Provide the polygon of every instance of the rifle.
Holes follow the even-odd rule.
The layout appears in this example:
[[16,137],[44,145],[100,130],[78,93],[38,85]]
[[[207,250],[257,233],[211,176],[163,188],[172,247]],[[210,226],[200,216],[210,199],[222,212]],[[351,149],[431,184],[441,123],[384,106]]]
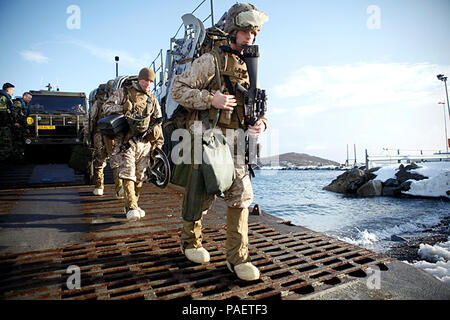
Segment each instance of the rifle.
[[265,90],[262,90],[257,87],[258,59],[259,57],[259,48],[257,45],[253,45],[249,46],[245,45],[243,47],[243,54],[244,60],[246,64],[249,75],[250,81],[250,86],[248,90],[238,83],[236,85],[236,91],[240,92],[244,95],[244,99],[245,115],[248,120],[248,125],[253,125],[258,121],[258,116],[262,116],[266,113],[267,109],[266,103],[267,99]]
[[[267,108],[266,101],[267,103],[267,98],[265,90],[259,89],[257,85],[258,60],[259,56],[259,47],[255,44],[250,46],[243,46],[243,55],[249,75],[250,81],[250,86],[248,90],[238,83],[236,85],[235,89],[243,94],[244,98],[244,112],[247,125],[255,125],[258,120],[258,117],[265,115]],[[250,163],[250,145],[248,136],[245,137],[245,160],[248,165],[251,176],[254,177],[254,173],[253,168]],[[259,144],[257,144],[257,156],[259,156]]]

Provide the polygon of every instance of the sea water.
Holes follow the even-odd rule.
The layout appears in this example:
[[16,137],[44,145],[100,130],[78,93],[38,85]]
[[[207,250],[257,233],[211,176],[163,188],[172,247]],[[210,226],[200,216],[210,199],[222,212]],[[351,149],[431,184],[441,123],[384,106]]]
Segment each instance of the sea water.
[[407,238],[428,228],[438,225],[443,218],[450,215],[450,202],[436,199],[399,198],[385,197],[361,197],[339,194],[321,189],[343,172],[335,170],[256,170],[256,176],[252,181],[254,192],[254,203],[259,204],[262,210],[283,220],[288,220],[295,224],[329,235],[359,246],[381,253],[385,252],[394,244],[390,237],[394,235]]

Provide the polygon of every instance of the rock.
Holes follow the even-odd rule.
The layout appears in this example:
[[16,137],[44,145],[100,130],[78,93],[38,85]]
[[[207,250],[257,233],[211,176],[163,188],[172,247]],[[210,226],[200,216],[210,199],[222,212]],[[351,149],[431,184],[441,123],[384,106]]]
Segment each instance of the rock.
[[377,171],[382,168],[380,167],[376,167],[372,168],[368,170],[365,171],[368,173],[372,173]]
[[383,190],[382,182],[379,180],[370,180],[362,186],[357,190],[357,194],[361,196],[381,196],[382,194],[382,188]]
[[401,191],[397,188],[399,187],[383,186],[382,193],[383,196],[398,197],[402,196],[401,195]]
[[364,177],[362,177],[358,180],[356,180],[349,183],[348,184],[346,188],[346,193],[356,193],[359,188],[365,183],[366,183],[366,181]]
[[401,242],[405,242],[406,240],[404,238],[394,235],[391,236],[391,241]]
[[393,178],[390,178],[386,180],[383,184],[384,187],[398,187],[400,184],[398,180]]
[[397,189],[399,192],[402,191],[409,191],[410,187],[412,183],[412,181],[406,181],[402,183],[401,182],[400,186],[397,187]]
[[402,163],[399,167],[399,170],[395,175],[400,184],[408,180],[423,180],[428,178],[424,176],[417,173],[413,173],[408,170],[413,170],[421,167],[419,167],[419,166],[414,163],[408,165],[405,167]]
[[[324,187],[323,189],[326,190],[339,193],[344,193],[344,194],[348,192],[347,189],[349,184],[353,182],[358,181],[359,184],[362,178],[364,181],[364,171],[361,170],[357,168],[353,168],[353,169],[347,171],[342,174],[332,181],[329,185]],[[355,187],[353,187],[349,189],[353,189]]]
[[406,170],[412,170],[422,168],[416,164],[417,163],[414,163],[414,162],[410,164],[403,168]]

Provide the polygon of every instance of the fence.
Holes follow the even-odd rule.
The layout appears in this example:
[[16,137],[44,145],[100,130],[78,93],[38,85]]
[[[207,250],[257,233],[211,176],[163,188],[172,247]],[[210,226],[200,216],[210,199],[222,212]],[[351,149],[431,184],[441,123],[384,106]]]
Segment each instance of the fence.
[[369,155],[367,149],[365,151],[365,158],[366,168],[369,169],[371,165],[377,164],[387,164],[419,162],[429,162],[450,161],[450,153],[446,153],[439,150],[438,151],[426,150],[402,150],[404,152],[408,152],[408,154],[402,154],[400,149],[394,150],[394,154],[390,154],[388,149],[384,150],[385,154],[381,155]]

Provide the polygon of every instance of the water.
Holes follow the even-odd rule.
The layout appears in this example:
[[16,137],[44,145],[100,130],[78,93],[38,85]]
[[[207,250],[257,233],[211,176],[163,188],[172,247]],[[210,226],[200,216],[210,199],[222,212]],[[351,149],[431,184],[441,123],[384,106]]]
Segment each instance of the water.
[[438,225],[443,217],[450,216],[450,203],[440,200],[381,197],[373,197],[363,198],[339,194],[321,189],[343,172],[328,170],[305,171],[299,170],[258,170],[252,182],[254,191],[254,203],[258,203],[263,210],[283,220],[289,220],[293,223],[340,239],[353,244],[382,253],[392,246],[391,235],[406,237],[430,227]]

